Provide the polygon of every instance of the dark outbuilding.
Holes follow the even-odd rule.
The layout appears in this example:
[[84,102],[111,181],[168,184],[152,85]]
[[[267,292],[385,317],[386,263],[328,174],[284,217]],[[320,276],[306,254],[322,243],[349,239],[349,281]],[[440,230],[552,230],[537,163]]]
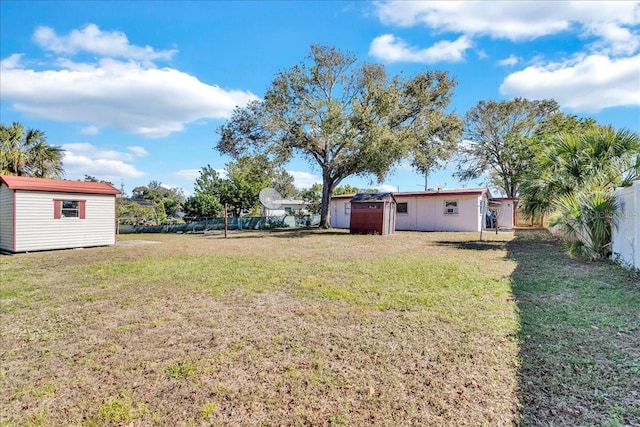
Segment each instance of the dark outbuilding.
[[350,217],[350,234],[367,234],[388,235],[394,233],[396,226],[396,206],[397,202],[392,193],[358,193],[350,201],[351,210]]

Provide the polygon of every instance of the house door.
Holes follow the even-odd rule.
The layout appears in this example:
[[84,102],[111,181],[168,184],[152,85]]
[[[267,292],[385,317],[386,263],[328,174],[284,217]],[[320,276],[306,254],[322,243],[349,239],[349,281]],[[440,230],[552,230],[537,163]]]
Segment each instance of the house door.
[[485,218],[485,229],[494,229],[497,227],[497,223],[498,213],[497,208],[489,208],[487,211]]

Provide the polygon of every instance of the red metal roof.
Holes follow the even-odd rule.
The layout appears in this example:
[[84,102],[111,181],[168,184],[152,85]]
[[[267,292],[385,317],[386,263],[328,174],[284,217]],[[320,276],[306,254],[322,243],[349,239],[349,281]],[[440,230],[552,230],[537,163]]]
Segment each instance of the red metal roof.
[[115,195],[121,192],[111,185],[106,183],[63,180],[3,175],[0,175],[0,183],[4,183],[10,190],[41,191],[49,192],[72,193],[99,194],[106,194]]

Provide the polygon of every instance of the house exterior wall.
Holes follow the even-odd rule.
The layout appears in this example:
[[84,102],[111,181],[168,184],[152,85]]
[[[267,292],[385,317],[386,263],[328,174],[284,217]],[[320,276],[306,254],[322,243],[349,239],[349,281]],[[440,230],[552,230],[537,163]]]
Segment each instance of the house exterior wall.
[[0,185],[0,250],[9,251],[14,252],[14,232],[13,227],[14,223],[13,212],[13,204],[14,200],[13,193],[9,188],[4,185]]
[[262,210],[263,216],[282,216],[289,215],[293,214],[297,212],[306,212],[306,203],[302,200],[292,200],[285,199],[278,201],[281,206],[277,209],[269,209],[263,206]]
[[622,263],[628,266],[636,268],[640,268],[640,181],[635,181],[633,187],[621,188],[617,189],[616,191],[621,208],[617,220],[617,226],[614,226],[612,232],[612,250],[614,258],[619,258]]
[[[426,197],[395,195],[398,204],[407,202],[407,213],[398,213],[396,217],[396,230],[419,231],[481,231],[482,219],[480,208],[481,195],[453,195],[433,196]],[[445,201],[456,201],[458,206],[458,214],[445,214]]]
[[351,206],[350,201],[351,197],[347,198],[335,198],[330,201],[330,220],[332,228],[346,229],[350,228],[350,218]]
[[[94,246],[115,245],[115,195],[95,195],[91,194],[27,191],[15,190],[14,200],[15,204],[14,235],[15,242],[13,251],[17,252],[86,247]],[[85,201],[84,219],[76,218],[54,218],[54,200],[66,200]]]
[[[417,231],[480,231],[482,226],[481,200],[487,200],[486,194],[458,194],[454,193],[439,195],[421,195],[417,194],[407,195],[400,193],[393,193],[398,204],[407,203],[407,213],[396,213],[396,230]],[[349,203],[350,197],[333,197],[330,204],[331,226],[335,228],[350,228],[350,213],[345,213],[345,204]],[[458,201],[458,214],[445,214],[445,201]]]
[[497,198],[492,200],[499,202],[501,204],[497,211],[498,228],[504,230],[511,230],[515,224],[514,225],[515,217],[515,213],[514,209],[517,199],[513,198]]

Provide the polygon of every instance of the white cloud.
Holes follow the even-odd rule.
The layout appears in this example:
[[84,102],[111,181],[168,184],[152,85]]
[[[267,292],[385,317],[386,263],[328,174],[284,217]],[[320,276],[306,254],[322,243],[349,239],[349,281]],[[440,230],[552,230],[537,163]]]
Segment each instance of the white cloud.
[[[129,59],[124,61],[105,56],[94,63],[75,62],[63,57],[47,69],[37,70],[22,66],[20,55],[12,55],[0,62],[0,96],[20,112],[34,116],[58,121],[88,123],[87,129],[94,132],[100,127],[110,127],[129,133],[152,137],[163,137],[182,130],[186,124],[203,119],[228,119],[236,106],[241,106],[257,97],[250,92],[238,90],[226,90],[214,85],[209,85],[188,74],[172,68],[155,68],[148,60],[171,55],[166,52],[156,52],[150,48],[138,48],[128,44],[122,34],[102,33],[94,26],[88,35],[86,26],[81,32],[60,38],[50,31],[38,29],[36,39],[55,52],[73,53],[82,49],[92,53],[120,55]],[[112,51],[103,45],[110,40],[116,40]]]
[[185,169],[183,170],[179,170],[175,172],[172,173],[172,175],[181,179],[193,181],[200,176],[200,169]]
[[525,97],[531,99],[553,98],[561,105],[577,112],[595,113],[609,107],[620,106],[640,106],[640,82],[639,78],[640,62],[640,55],[626,58],[612,59],[602,55],[580,56],[571,62],[531,66],[510,75],[505,79],[500,87],[500,92],[505,95]]
[[386,34],[375,38],[372,42],[370,46],[369,54],[389,62],[411,62],[424,63],[447,62],[458,62],[463,60],[465,51],[473,46],[472,42],[467,36],[462,36],[453,42],[444,40],[438,42],[428,48],[421,49],[407,45],[403,40],[390,34]]
[[[409,2],[383,1],[376,3],[378,17],[383,23],[405,27],[421,25],[442,32],[451,32],[477,36],[487,36],[515,41],[530,40],[547,35],[551,35],[577,28],[588,31],[606,25],[620,28],[640,23],[640,3],[623,1],[592,2],[578,1],[555,1],[551,2],[539,1],[535,2],[531,1],[429,1],[425,2],[413,1]],[[597,35],[608,41],[607,33]],[[616,35],[610,41],[615,41]]]
[[169,60],[178,52],[174,49],[157,51],[148,46],[143,47],[131,45],[127,37],[124,33],[113,31],[101,31],[96,24],[89,24],[79,30],[74,30],[65,36],[58,36],[53,28],[43,26],[36,28],[32,39],[40,46],[57,54],[75,54],[84,52],[104,57],[118,57],[142,61]]
[[138,157],[144,157],[148,155],[148,153],[144,148],[133,146],[127,147],[128,152],[124,152],[100,148],[88,143],[69,143],[61,145],[63,149],[77,154],[93,158],[99,158],[115,160],[131,161]]
[[100,131],[98,127],[94,126],[87,126],[81,130],[81,133],[85,135],[97,135]]
[[382,184],[374,187],[376,189],[380,192],[394,192],[398,191],[398,187],[388,184]]
[[134,156],[139,157],[145,157],[149,155],[149,153],[143,147],[135,146],[129,146],[127,147],[126,147]]
[[515,65],[519,62],[519,60],[516,56],[512,55],[508,56],[510,57],[497,61],[498,65],[507,67]]
[[621,55],[630,55],[637,51],[640,45],[640,37],[632,32],[627,28],[622,27],[614,23],[599,23],[591,25],[586,32],[601,38],[597,42],[593,43],[592,47],[595,51],[609,54],[614,56]]
[[294,186],[299,189],[308,189],[314,184],[318,183],[322,184],[322,179],[319,177],[311,173],[300,171],[286,171],[293,176],[294,180]]
[[[120,152],[107,149],[103,149],[87,143],[70,143],[61,145],[64,152],[63,164],[67,177],[74,179],[82,179],[86,175],[95,176],[96,178],[114,182],[124,178],[139,178],[147,174],[138,170],[132,165],[127,163],[142,155],[137,149],[132,152]],[[132,147],[127,147],[130,151]]]

